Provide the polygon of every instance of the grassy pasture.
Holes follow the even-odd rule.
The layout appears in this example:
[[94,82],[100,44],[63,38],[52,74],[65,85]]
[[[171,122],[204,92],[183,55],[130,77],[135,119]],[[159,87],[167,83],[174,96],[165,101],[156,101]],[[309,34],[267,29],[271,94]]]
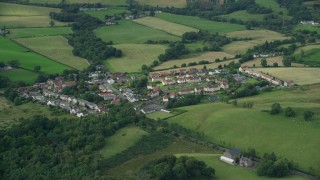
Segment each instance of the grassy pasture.
[[50,74],[57,73],[61,73],[66,69],[70,69],[70,68],[61,64],[55,62],[45,57],[33,52],[14,42],[6,38],[0,37],[0,47],[1,61],[4,62],[8,62],[12,60],[16,60],[20,62],[21,63],[21,67],[29,70],[33,70],[34,67],[38,65],[41,66],[41,72],[47,73]]
[[318,33],[320,33],[320,27],[318,27],[310,25],[304,25],[300,24],[296,26],[295,29],[296,30],[301,30],[316,31]]
[[10,29],[10,34],[7,36],[14,39],[17,38],[33,37],[46,36],[61,35],[68,34],[72,34],[72,32],[71,27],[55,27],[51,28],[26,28]]
[[294,54],[295,56],[300,57],[301,57],[301,52],[304,51],[304,56],[302,58],[305,64],[307,64],[313,66],[320,66],[320,45],[309,45],[302,47],[296,50]]
[[141,71],[141,66],[144,64],[149,65],[155,60],[157,60],[158,55],[159,55],[165,51],[166,47],[162,45],[156,45],[136,44],[122,44],[118,45],[115,45],[115,47],[121,49],[124,55],[120,58],[111,58],[105,61],[105,65],[110,71],[115,72],[137,72]]
[[24,81],[24,82],[32,84],[36,79],[38,76],[38,74],[34,72],[22,69],[15,69],[17,70],[7,71],[0,71],[0,75],[7,77],[12,81]]
[[120,14],[124,12],[129,12],[125,9],[127,8],[119,7],[111,7],[106,10],[100,11],[84,11],[84,13],[96,18],[97,18],[101,20],[105,20],[105,15],[113,16],[115,14]]
[[134,20],[134,21],[138,23],[152,28],[161,30],[177,36],[182,36],[184,33],[189,32],[198,32],[198,30],[194,28],[166,21],[158,18],[152,17],[146,16],[148,17],[141,18]]
[[246,30],[242,31],[239,31],[227,33],[227,36],[232,37],[236,37],[243,38],[247,37],[248,38],[252,38],[252,40],[242,41],[235,41],[223,47],[223,50],[228,53],[233,54],[242,54],[244,53],[250,48],[257,45],[262,44],[266,41],[270,41],[269,42],[277,40],[283,40],[289,38],[284,36],[284,35],[274,31],[266,30]]
[[152,6],[157,7],[157,6],[162,7],[173,7],[180,8],[185,7],[187,3],[186,4],[186,0],[138,0],[136,1],[140,4]]
[[120,6],[121,5],[127,5],[127,1],[125,0],[66,0],[65,2],[70,4],[79,3],[100,3],[106,5]]
[[175,65],[179,67],[181,66],[181,64],[185,63],[187,64],[193,62],[198,62],[202,60],[205,60],[211,62],[215,62],[215,59],[219,58],[221,60],[225,57],[230,58],[234,57],[233,56],[229,54],[222,52],[204,52],[206,53],[199,54],[196,56],[182,59],[172,60],[165,62],[154,68],[156,70],[171,68]]
[[[278,63],[278,66],[284,66],[282,62],[283,58],[282,56],[280,56],[276,57],[266,58],[267,62],[267,63],[269,66],[273,66],[273,63]],[[258,58],[244,63],[241,65],[245,66],[252,67],[255,65],[255,67],[262,67],[261,64],[261,59],[264,59],[262,58]],[[292,63],[291,66],[294,67],[302,67],[305,65],[297,63]]]
[[175,23],[184,25],[196,28],[202,30],[206,30],[210,32],[211,33],[216,33],[216,32],[220,33],[224,33],[237,31],[244,30],[246,26],[241,25],[228,23],[211,21],[197,17],[193,16],[176,15],[167,13],[160,13],[162,14],[158,14],[155,16],[161,19]]
[[45,3],[50,4],[58,4],[62,2],[62,0],[29,0],[29,3],[34,3],[47,4]]
[[135,44],[137,43],[140,44],[144,43],[149,40],[163,40],[176,41],[182,39],[176,36],[173,36],[165,32],[155,29],[147,27],[143,25],[141,25],[129,20],[121,20],[118,25],[109,26],[105,26],[97,29],[96,31],[96,35],[101,38],[106,42],[113,41],[114,44],[126,44],[130,43]]
[[[0,16],[0,25],[1,27],[5,26],[8,28],[16,28],[35,27],[50,27],[49,23],[51,20],[49,16]],[[53,21],[55,22],[55,26],[65,26],[68,24],[66,23],[57,21]]]
[[301,85],[312,84],[316,83],[320,83],[320,68],[308,68],[298,67],[294,68],[257,68],[256,70],[267,73],[276,77],[282,80],[287,80],[285,81],[293,80],[296,84]]
[[138,127],[133,126],[131,127],[126,127],[119,130],[113,135],[112,136],[107,138],[105,146],[101,151],[102,156],[106,159],[123,151],[134,145],[143,135],[147,135],[148,133],[140,128]]
[[[196,158],[197,160],[204,161],[208,166],[213,167],[216,171],[216,177],[217,179],[230,180],[235,180],[233,179],[242,180],[254,179],[257,180],[268,180],[272,178],[270,178],[257,176],[255,170],[247,168],[245,168],[237,166],[233,166],[223,162],[219,159],[221,155],[222,154],[200,154],[193,153],[189,154],[177,154],[175,155],[179,157],[182,156],[187,156]],[[307,179],[299,176],[289,176],[284,178],[279,178],[277,179],[294,180],[305,180]]]
[[164,112],[160,111],[152,113],[151,113],[147,115],[148,118],[157,120],[158,119],[163,119],[173,116],[174,114]]
[[285,8],[281,8],[279,4],[278,4],[276,0],[256,0],[256,3],[261,6],[269,8],[270,8],[274,11],[273,12],[279,13],[277,12],[282,12],[287,13],[287,10]]
[[82,58],[73,55],[72,52],[73,47],[68,44],[68,40],[65,37],[61,36],[44,36],[46,37],[42,37],[24,38],[16,39],[17,42],[33,50],[34,51],[39,53],[57,62],[61,63],[79,70],[81,70],[89,66],[89,65],[88,61]]
[[55,8],[51,8],[35,6],[24,5],[8,3],[0,3],[0,15],[3,16],[48,16],[49,14],[49,12],[60,12],[60,9]]
[[240,10],[242,11],[237,11],[229,14],[220,16],[221,17],[229,19],[233,18],[235,19],[239,19],[243,21],[262,21],[264,16],[266,15],[264,14],[250,14],[245,10]]

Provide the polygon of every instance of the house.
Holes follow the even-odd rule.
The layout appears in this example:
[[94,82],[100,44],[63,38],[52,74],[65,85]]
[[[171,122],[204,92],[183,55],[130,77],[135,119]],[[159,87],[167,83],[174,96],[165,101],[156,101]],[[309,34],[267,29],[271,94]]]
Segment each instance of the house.
[[234,77],[233,77],[236,82],[239,83],[244,83],[246,81],[246,77],[244,76],[238,75],[234,75]]
[[211,94],[215,92],[215,91],[219,91],[220,90],[220,86],[216,84],[214,85],[212,85],[204,88],[203,90],[205,94]]
[[169,94],[169,98],[174,99],[176,98],[176,93],[174,92],[170,92]]
[[60,102],[59,107],[63,108],[64,109],[69,110],[70,108],[70,107],[69,103],[65,102]]
[[60,95],[60,99],[64,101],[67,101],[69,97],[70,96],[64,95]]
[[81,117],[85,116],[85,114],[81,112],[79,112],[75,115],[80,118]]
[[170,85],[175,84],[175,81],[173,80],[163,80],[162,83],[164,85]]
[[173,80],[173,77],[171,76],[167,76],[166,75],[165,80]]
[[88,107],[89,108],[93,110],[98,109],[98,106],[96,104],[89,102],[86,103],[86,104]]
[[224,89],[228,89],[229,88],[229,84],[228,81],[223,81],[220,85],[221,88]]
[[115,105],[119,105],[121,101],[120,97],[116,96],[111,102],[111,104]]
[[149,114],[156,111],[154,110],[156,109],[150,108],[144,108],[140,110],[142,111],[141,112],[144,114]]
[[169,95],[168,97],[167,95],[163,97],[163,102],[168,102],[169,100]]
[[242,156],[239,161],[240,166],[246,167],[250,167],[253,166],[253,162],[250,158],[244,157]]
[[152,98],[154,98],[159,96],[159,91],[156,90],[151,92],[150,91],[149,96]]
[[50,99],[47,103],[48,106],[57,106],[58,105],[57,101],[51,100]]
[[294,82],[292,81],[285,81],[284,80],[283,85],[289,87],[294,86]]
[[128,101],[132,103],[135,102],[139,101],[138,97],[136,95],[132,94],[128,94],[127,97]]
[[115,80],[111,78],[107,80],[107,83],[112,84],[116,83],[115,82]]
[[183,89],[178,92],[179,95],[185,95],[190,94],[194,94],[194,89],[188,88],[187,89]]
[[80,106],[87,106],[85,105],[89,102],[88,101],[80,99],[77,99],[77,103],[78,102]]
[[235,165],[236,164],[235,160],[229,158],[224,156],[222,156],[221,155],[220,160],[227,163],[231,165]]
[[181,84],[186,82],[186,79],[184,78],[178,78],[177,83]]
[[152,90],[157,86],[151,85],[153,84],[148,84],[147,87],[148,90]]
[[201,94],[202,91],[203,93],[203,88],[197,87],[196,86],[194,92],[197,94]]
[[220,158],[220,160],[229,164],[234,165],[236,164],[237,159],[239,159],[241,154],[241,151],[237,149],[230,149],[232,150],[227,150]]

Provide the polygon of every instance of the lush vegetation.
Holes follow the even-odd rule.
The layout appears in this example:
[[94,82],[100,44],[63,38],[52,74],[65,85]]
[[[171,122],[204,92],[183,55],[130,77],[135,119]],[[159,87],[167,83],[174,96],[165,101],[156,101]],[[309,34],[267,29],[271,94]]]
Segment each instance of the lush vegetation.
[[18,38],[33,37],[46,36],[59,35],[72,34],[72,31],[70,27],[55,27],[51,28],[27,28],[19,29],[10,29],[10,34],[7,36],[10,38],[14,38],[12,39]]
[[267,153],[265,154],[264,154],[262,159],[257,168],[257,172],[259,176],[277,177],[277,178],[286,176],[289,174],[289,170],[293,168],[292,166],[294,166],[287,160],[282,158],[278,158],[274,153],[269,154]]

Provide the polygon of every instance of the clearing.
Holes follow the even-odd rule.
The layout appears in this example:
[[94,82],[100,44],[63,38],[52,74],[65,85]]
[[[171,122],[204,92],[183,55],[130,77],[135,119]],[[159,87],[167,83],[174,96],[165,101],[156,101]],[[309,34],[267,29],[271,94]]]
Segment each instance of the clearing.
[[150,65],[154,60],[158,60],[158,56],[163,53],[165,52],[166,46],[160,45],[135,44],[122,44],[118,45],[113,46],[120,49],[121,49],[124,55],[120,58],[112,58],[108,59],[104,62],[106,67],[111,71],[114,72],[139,72],[141,71],[141,67],[143,64]]
[[189,32],[196,32],[200,31],[194,28],[166,21],[155,17],[151,17],[147,16],[148,17],[141,18],[134,20],[134,22],[156,29],[158,29],[162,31],[164,31],[177,36],[182,36],[184,33]]
[[34,51],[39,53],[57,62],[61,63],[79,70],[81,70],[89,66],[89,65],[88,61],[72,54],[73,47],[68,44],[68,40],[65,37],[61,36],[47,36],[43,37],[23,38],[22,38],[14,40],[21,44],[33,50]]
[[48,36],[59,35],[72,34],[72,32],[71,27],[55,27],[51,28],[26,28],[10,29],[10,34],[6,35],[9,37],[13,39],[18,38],[33,37]]

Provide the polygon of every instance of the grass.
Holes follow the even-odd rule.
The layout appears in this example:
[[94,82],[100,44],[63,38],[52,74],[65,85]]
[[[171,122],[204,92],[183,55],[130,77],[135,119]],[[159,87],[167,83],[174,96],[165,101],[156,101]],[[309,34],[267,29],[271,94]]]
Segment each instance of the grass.
[[[0,16],[0,27],[6,26],[8,28],[16,28],[35,27],[48,27],[50,26],[49,23],[51,20],[49,16]],[[65,26],[68,24],[66,23],[61,22],[57,21],[53,21],[55,22],[55,26]]]
[[231,32],[226,35],[230,37],[247,38],[252,38],[252,40],[242,41],[235,41],[223,47],[224,51],[230,54],[241,54],[245,53],[248,49],[254,46],[262,44],[266,41],[272,42],[271,41],[288,39],[288,37],[284,36],[284,35],[274,31],[268,30],[243,30],[245,31],[241,31]]
[[17,70],[7,71],[0,71],[0,75],[7,77],[12,81],[23,81],[29,84],[35,83],[34,82],[38,76],[38,74],[34,72],[22,69],[15,69]]
[[320,45],[308,45],[303,47],[302,47],[296,50],[294,54],[296,56],[300,58],[301,58],[301,54],[303,50],[304,54],[302,58],[303,62],[308,65],[315,66],[320,66]]
[[152,113],[151,113],[147,115],[148,118],[157,120],[159,119],[163,119],[173,116],[174,114],[164,112],[160,111]]
[[294,68],[261,68],[255,69],[266,73],[268,73],[282,80],[289,81],[289,80],[293,80],[296,84],[301,85],[312,84],[316,83],[320,83],[320,69],[318,68],[308,68],[298,67]]
[[273,12],[279,13],[280,12],[284,12],[286,15],[287,11],[285,8],[281,8],[279,4],[278,5],[277,0],[256,0],[256,3],[261,6],[265,7],[270,8],[274,11]]
[[154,68],[156,70],[172,68],[175,65],[179,67],[181,66],[181,64],[185,63],[187,64],[193,62],[198,62],[202,60],[205,60],[211,62],[215,62],[215,59],[219,58],[221,60],[225,57],[230,58],[234,57],[233,56],[229,54],[222,52],[207,52],[199,54],[196,56],[182,59],[172,60],[165,62]]
[[134,21],[138,23],[152,28],[161,30],[177,36],[182,36],[184,33],[189,32],[198,32],[198,30],[197,29],[186,26],[179,24],[174,23],[154,17],[152,17],[146,16],[148,17],[141,18],[134,20]]
[[157,60],[158,55],[159,55],[165,51],[166,47],[162,45],[156,45],[136,44],[123,44],[114,46],[114,47],[121,49],[124,55],[120,58],[112,58],[105,61],[105,65],[110,71],[115,72],[139,72],[141,71],[141,67],[143,64],[150,65],[155,60]]
[[181,8],[185,7],[187,3],[186,0],[138,0],[136,1],[140,4],[152,6],[157,7],[157,6],[162,7],[172,7]]
[[137,141],[139,141],[142,137],[143,136],[148,134],[147,132],[138,127],[132,126],[128,127],[126,127],[119,130],[113,135],[112,136],[107,138],[106,141],[105,146],[101,151],[102,156],[106,159],[123,151],[134,145]]
[[50,4],[58,4],[62,2],[62,0],[29,0],[29,3],[34,3],[47,4],[45,3]]
[[228,23],[211,21],[197,17],[193,16],[176,15],[167,13],[160,13],[162,14],[158,14],[155,16],[161,19],[175,23],[184,25],[192,27],[197,29],[209,31],[211,33],[224,33],[237,31],[244,30],[246,26],[241,25]]
[[143,25],[141,25],[129,20],[121,20],[118,25],[109,26],[105,26],[97,29],[96,31],[96,35],[101,38],[106,42],[113,41],[114,44],[129,44],[127,43],[136,44],[136,43],[140,44],[144,43],[149,40],[153,40],[157,41],[160,40],[177,41],[182,39],[176,36],[173,36],[165,32],[155,29],[147,27]]
[[[273,66],[273,63],[278,63],[278,66],[284,66],[282,62],[283,58],[282,56],[278,56],[276,57],[266,58],[267,62],[267,63],[269,66]],[[245,66],[252,67],[255,65],[255,67],[262,67],[261,64],[261,59],[263,58],[256,58],[256,59],[246,62],[241,65]],[[291,63],[292,67],[299,67],[304,66],[303,64],[295,63]]]
[[319,35],[320,33],[320,27],[318,27],[310,25],[304,25],[300,24],[296,26],[295,29],[296,30],[301,30],[316,31]]
[[233,18],[234,19],[239,19],[243,21],[262,21],[264,16],[266,15],[264,14],[254,14],[254,15],[249,13],[245,10],[240,10],[242,11],[237,11],[229,14],[220,16],[221,17],[229,19]]
[[0,96],[0,128],[2,129],[7,128],[15,124],[19,123],[19,119],[22,118],[30,118],[36,115],[41,115],[45,116],[49,118],[64,118],[71,117],[71,115],[67,114],[60,115],[58,114],[54,114],[49,110],[48,106],[41,105],[36,103],[29,103],[23,104],[19,106],[15,106],[10,102],[6,100],[3,96]]
[[51,28],[26,28],[10,29],[10,34],[7,36],[14,39],[17,38],[35,37],[46,36],[60,35],[71,34],[72,32],[71,27],[55,27]]
[[[201,154],[191,153],[189,154],[177,154],[175,155],[179,157],[182,156],[186,156],[193,157],[201,161],[203,161],[209,166],[215,169],[216,175],[215,174],[216,179],[231,180],[237,179],[238,180],[246,180],[250,179],[261,180],[269,180],[274,178],[261,177],[257,175],[255,170],[249,168],[245,168],[237,166],[233,166],[223,162],[219,159],[221,155],[222,154]],[[275,178],[278,179],[299,180],[305,180],[307,179],[299,176],[288,176],[290,177],[280,178]]]
[[[316,155],[320,146],[320,143],[316,137],[320,136],[320,108],[319,104],[320,100],[320,85],[315,85],[302,88],[297,88],[286,91],[275,91],[270,93],[266,93],[252,97],[239,99],[237,103],[241,106],[242,102],[253,102],[255,106],[251,109],[238,107],[234,107],[230,104],[220,103],[211,103],[179,108],[188,112],[182,114],[168,119],[169,122],[176,123],[199,132],[203,132],[207,137],[208,141],[229,147],[235,147],[244,150],[250,147],[255,148],[259,155],[268,152],[273,152],[299,164],[299,169],[306,171],[311,167],[316,170],[316,174],[320,176],[320,156]],[[279,115],[271,115],[261,110],[270,110],[271,104],[276,102],[280,103],[283,108],[290,106],[296,111],[298,117],[292,118],[286,118],[283,114]],[[314,121],[308,122],[303,120],[303,111],[307,109],[312,110],[316,113]]]
[[125,8],[121,7],[111,7],[106,10],[100,11],[84,11],[84,13],[96,18],[97,18],[101,20],[105,20],[105,15],[112,16],[116,14],[120,14],[124,12],[128,12],[129,11]]
[[66,0],[65,2],[70,4],[79,3],[91,3],[89,4],[96,3],[100,3],[105,5],[120,6],[127,5],[127,1],[125,0]]
[[68,40],[65,37],[61,36],[44,36],[46,37],[42,37],[24,38],[16,39],[17,42],[31,49],[36,52],[37,52],[58,62],[74,68],[80,70],[81,70],[89,66],[89,65],[88,61],[82,58],[73,55],[72,53],[73,47],[68,44]]
[[49,14],[49,12],[60,12],[60,9],[55,8],[51,8],[35,6],[24,5],[9,3],[2,3],[1,1],[0,6],[0,16],[48,16]]
[[8,62],[12,60],[16,60],[20,62],[22,68],[24,68],[28,70],[33,70],[35,66],[39,65],[41,68],[41,72],[43,72],[49,74],[61,73],[65,70],[70,68],[64,65],[55,62],[45,57],[33,52],[14,42],[6,38],[2,37],[0,37],[0,49],[1,59],[0,61],[4,62]]

